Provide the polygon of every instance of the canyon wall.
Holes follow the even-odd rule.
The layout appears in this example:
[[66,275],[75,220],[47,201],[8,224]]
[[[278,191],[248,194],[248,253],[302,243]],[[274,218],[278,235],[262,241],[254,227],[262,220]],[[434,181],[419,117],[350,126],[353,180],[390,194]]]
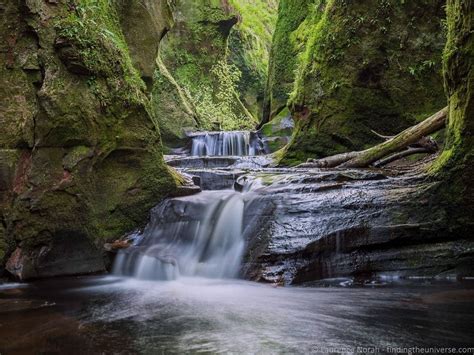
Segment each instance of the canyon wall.
[[6,267],[15,276],[26,278],[101,271],[105,267],[100,246],[107,240],[135,228],[146,220],[150,209],[163,197],[176,191],[183,180],[164,163],[157,119],[151,108],[147,84],[153,75],[159,40],[172,22],[167,1],[128,1],[112,6],[110,1],[61,1],[15,0],[1,3],[0,97],[2,102],[0,116],[0,203],[1,211],[0,260],[12,255]]
[[[359,150],[377,143],[379,139],[371,130],[388,135],[398,132],[442,108],[446,103],[441,72],[442,51],[445,43],[444,18],[444,1],[395,2],[378,0],[367,0],[354,2],[317,0],[303,2],[296,7],[294,1],[282,1],[280,5],[279,18],[275,32],[271,61],[274,69],[269,74],[267,93],[272,100],[267,112],[270,117],[287,105],[296,121],[296,127],[292,141],[284,153],[283,164],[296,164],[309,158],[320,157],[352,150]],[[285,104],[287,94],[289,98]]]
[[153,89],[153,109],[157,114],[165,143],[171,146],[182,144],[187,130],[212,130],[253,129],[258,123],[268,64],[268,56],[278,3],[272,0],[241,0],[237,1],[217,0],[178,0],[173,3],[174,26],[164,37],[160,44],[158,63]]

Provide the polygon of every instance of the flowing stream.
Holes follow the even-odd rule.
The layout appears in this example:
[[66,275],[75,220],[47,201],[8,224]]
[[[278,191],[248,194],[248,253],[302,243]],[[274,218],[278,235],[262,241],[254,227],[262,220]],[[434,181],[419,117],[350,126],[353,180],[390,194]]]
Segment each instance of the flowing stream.
[[243,131],[231,131],[229,132],[210,132],[196,133],[192,135],[192,142],[191,155],[196,156],[252,156],[261,154],[263,151],[263,145],[255,132]]
[[[133,246],[120,252],[115,261],[114,270],[115,275],[133,276],[140,279],[157,280],[172,280],[183,277],[232,278],[238,276],[244,250],[243,227],[244,208],[251,202],[251,194],[243,192],[235,192],[233,183],[226,189],[216,190],[212,183],[202,181],[201,185],[208,185],[209,190],[190,196],[165,200],[151,211],[151,220],[143,232],[136,236]],[[258,154],[261,143],[255,133],[238,131],[236,132],[209,132],[192,135],[191,155],[204,156],[245,156]],[[203,158],[197,158],[194,162],[201,162]],[[188,170],[194,167],[187,165]]]
[[237,276],[240,266],[244,243],[242,236],[242,221],[245,202],[242,194],[236,192],[224,190],[225,191],[205,191],[193,196],[167,200],[152,211],[152,220],[143,233],[137,237],[136,245],[120,252],[115,262],[114,273],[120,275],[128,275],[142,279],[159,280],[172,280],[182,276],[194,277],[229,278]]
[[[130,236],[134,244],[117,255],[112,276],[90,276],[53,279],[21,284],[0,285],[0,354],[35,353],[177,354],[192,353],[221,354],[247,354],[408,353],[403,348],[451,347],[460,348],[473,347],[472,330],[474,326],[474,286],[472,281],[400,280],[392,275],[363,285],[348,279],[335,278],[299,287],[275,287],[296,278],[304,281],[316,269],[325,277],[350,270],[365,257],[351,250],[344,254],[344,236],[332,233],[342,227],[355,228],[373,221],[385,221],[384,207],[401,204],[396,197],[391,203],[380,191],[400,191],[404,194],[410,193],[403,181],[383,177],[371,172],[344,171],[310,172],[294,169],[267,168],[271,160],[263,154],[262,144],[254,133],[247,132],[209,133],[193,135],[192,149],[185,155],[166,157],[168,163],[198,182],[203,190],[195,195],[167,199],[152,209],[148,226]],[[337,253],[317,267],[307,268],[315,261],[305,258],[309,253],[306,248],[318,242],[327,250],[333,245]],[[378,260],[387,257],[398,273],[396,255],[379,253]],[[242,276],[271,282],[275,284],[242,281]],[[320,238],[334,234],[334,241]]]

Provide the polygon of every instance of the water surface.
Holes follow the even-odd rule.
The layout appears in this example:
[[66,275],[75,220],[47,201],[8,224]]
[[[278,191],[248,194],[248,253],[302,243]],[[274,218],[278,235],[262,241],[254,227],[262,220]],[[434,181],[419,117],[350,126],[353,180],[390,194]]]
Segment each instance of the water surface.
[[[472,331],[474,327],[474,289],[472,284],[455,282],[382,285],[367,287],[278,287],[244,281],[194,278],[183,278],[173,281],[153,281],[108,277],[80,277],[46,280],[22,285],[0,286],[0,350],[1,354],[22,353],[146,353],[201,353],[298,354],[317,353],[325,349],[352,350],[359,346],[378,347],[380,353],[387,352],[386,347],[440,346],[459,347],[473,346]],[[349,282],[337,282],[345,286]]]

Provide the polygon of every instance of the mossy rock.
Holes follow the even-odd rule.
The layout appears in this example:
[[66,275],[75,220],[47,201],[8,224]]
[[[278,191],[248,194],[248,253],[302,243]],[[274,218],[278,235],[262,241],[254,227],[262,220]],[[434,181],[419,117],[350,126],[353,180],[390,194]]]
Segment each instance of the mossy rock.
[[[152,109],[155,113],[163,132],[163,139],[167,145],[173,146],[181,144],[187,129],[215,130],[250,129],[254,128],[258,121],[259,110],[266,74],[270,37],[276,10],[276,4],[272,3],[248,1],[230,2],[221,0],[191,1],[180,0],[173,3],[174,26],[165,36],[160,44],[159,57],[159,67],[155,75]],[[251,24],[257,19],[257,13],[266,15],[256,27]]]
[[278,16],[274,31],[269,61],[268,77],[265,92],[263,111],[262,123],[270,122],[279,112],[287,106],[288,95],[292,91],[295,78],[295,71],[297,63],[297,55],[304,49],[305,39],[297,35],[297,31],[301,24],[305,20],[314,1],[312,0],[279,0]]
[[275,117],[269,122],[263,125],[259,131],[259,132],[263,139],[265,145],[268,152],[273,153],[283,148],[288,144],[293,132],[294,126],[294,122],[291,116],[291,114],[288,108],[285,108]]
[[[0,139],[0,161],[10,157],[13,163],[1,164],[1,179],[8,182],[8,192],[2,195],[2,242],[0,249],[4,251],[3,240],[22,249],[22,255],[34,255],[42,247],[52,248],[69,235],[88,239],[99,251],[105,239],[116,238],[146,221],[150,208],[166,196],[175,192],[183,180],[164,163],[158,121],[152,113],[147,87],[141,78],[147,75],[150,53],[142,58],[134,57],[128,43],[134,38],[133,21],[124,23],[122,11],[105,0],[90,1],[76,0],[67,3],[29,2],[21,6],[14,2],[0,5],[6,16],[2,24],[2,41],[9,56],[1,56],[1,95],[5,102],[5,120],[0,121],[2,130],[9,132]],[[170,24],[168,19],[158,27],[165,29]],[[152,25],[151,21],[142,23],[141,32],[146,30],[146,23]],[[150,28],[150,33],[156,33],[156,28]],[[160,39],[156,37],[155,50]]]
[[474,9],[472,4],[457,0],[450,0],[447,4],[447,17],[448,37],[443,59],[444,67],[444,74],[449,104],[446,141],[443,152],[431,168],[430,172],[433,177],[442,181],[439,188],[436,192],[436,203],[446,206],[451,228],[462,226],[465,230],[466,236],[472,234],[474,209],[474,187],[472,178],[474,174],[474,59],[474,40],[473,29]]
[[370,130],[374,130],[387,135],[394,134],[441,109],[446,104],[441,73],[441,55],[445,41],[442,23],[444,16],[444,1],[394,2],[374,0],[366,0],[354,2],[318,1],[312,5],[305,19],[291,35],[305,40],[304,48],[297,57],[295,83],[288,102],[298,125],[284,161],[299,161],[368,147],[380,141]]
[[272,37],[276,23],[278,7],[277,1],[257,0],[231,0],[230,3],[235,10],[239,15],[239,21],[233,28],[230,34],[228,42],[229,52],[229,61],[237,66],[242,74],[238,86],[238,91],[242,102],[255,118],[260,118],[262,114],[262,107],[267,76],[269,58],[272,42]]
[[119,17],[122,30],[127,43],[134,67],[138,69],[142,78],[151,90],[153,82],[153,78],[156,67],[156,58],[157,58],[160,39],[172,28],[174,21],[172,10],[169,1],[137,0],[123,1],[116,2],[117,13]]

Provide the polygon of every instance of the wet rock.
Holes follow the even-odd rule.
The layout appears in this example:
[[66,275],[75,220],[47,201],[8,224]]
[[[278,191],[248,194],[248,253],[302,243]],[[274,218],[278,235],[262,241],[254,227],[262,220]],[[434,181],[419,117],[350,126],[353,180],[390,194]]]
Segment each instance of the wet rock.
[[240,170],[233,170],[201,169],[187,169],[186,172],[193,175],[193,180],[195,177],[199,181],[198,185],[204,190],[216,190],[229,189],[233,188],[235,180],[247,172]]
[[213,157],[192,157],[176,158],[167,160],[168,165],[179,168],[213,168],[228,167],[236,163],[239,159],[239,157],[224,157],[217,156]]
[[470,271],[469,266],[473,259],[474,242],[468,238],[468,231],[450,231],[442,210],[431,210],[428,200],[419,198],[420,192],[430,187],[420,176],[387,177],[376,172],[324,170],[301,170],[297,173],[276,173],[270,183],[255,190],[260,202],[247,212],[259,216],[259,221],[247,236],[248,253],[242,271],[246,278],[268,282],[300,283],[319,279],[350,276],[363,278],[377,275],[400,276],[436,276],[445,274],[468,275]]
[[172,167],[183,169],[213,169],[217,168],[222,169],[254,169],[266,167],[272,164],[274,160],[272,156],[267,155],[253,156],[202,156],[204,157],[194,156],[166,155],[164,160]]
[[55,238],[49,245],[41,246],[34,248],[30,248],[26,251],[19,247],[12,254],[8,260],[6,266],[6,270],[16,278],[22,280],[63,275],[71,275],[95,273],[105,271],[104,261],[101,253],[97,247],[90,241],[85,236],[64,234]]
[[104,246],[104,250],[108,251],[109,252],[115,252],[118,250],[127,248],[131,245],[129,241],[125,240],[117,240],[110,243],[105,243]]
[[177,189],[173,192],[172,196],[175,197],[182,196],[186,196],[191,195],[197,193],[201,191],[201,187],[193,184],[194,185],[185,185],[177,187]]

